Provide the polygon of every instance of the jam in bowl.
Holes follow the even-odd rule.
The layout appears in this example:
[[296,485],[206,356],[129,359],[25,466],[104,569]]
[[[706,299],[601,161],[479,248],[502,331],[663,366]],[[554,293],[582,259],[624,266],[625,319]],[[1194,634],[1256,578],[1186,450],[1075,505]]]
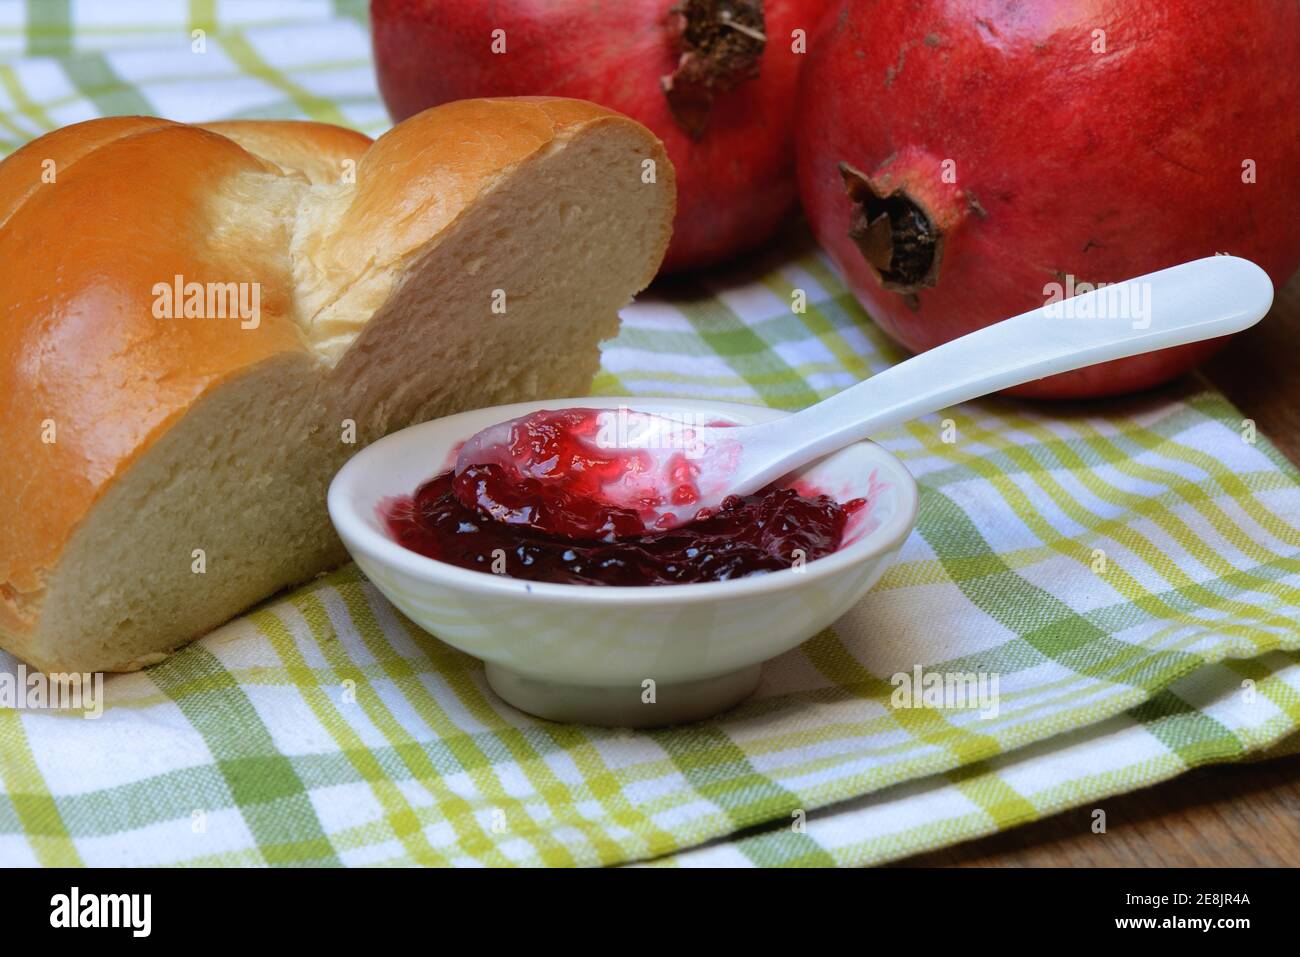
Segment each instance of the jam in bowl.
[[[628,406],[661,414],[702,414],[743,424],[768,421],[785,413],[730,403],[620,398],[523,403],[465,413],[403,429],[363,449],[341,469],[328,490],[329,512],[340,537],[370,582],[415,624],[449,644],[485,661],[487,683],[511,705],[547,719],[619,726],[654,726],[698,719],[733,706],[755,690],[762,662],[794,648],[853,607],[878,579],[911,531],[917,504],[915,483],[900,462],[876,444],[862,441],[820,460],[763,492],[665,533],[636,534],[541,543],[532,530],[508,526],[494,548],[465,544],[481,531],[450,536],[460,554],[421,555],[422,530],[430,520],[445,531],[468,516],[452,509],[445,473],[468,437],[495,423],[545,409]],[[706,560],[694,565],[688,538],[657,538],[715,534]],[[481,514],[467,509],[470,525],[486,526]],[[566,558],[562,545],[587,549]],[[623,548],[643,549],[633,562]],[[403,541],[393,522],[414,536]]]

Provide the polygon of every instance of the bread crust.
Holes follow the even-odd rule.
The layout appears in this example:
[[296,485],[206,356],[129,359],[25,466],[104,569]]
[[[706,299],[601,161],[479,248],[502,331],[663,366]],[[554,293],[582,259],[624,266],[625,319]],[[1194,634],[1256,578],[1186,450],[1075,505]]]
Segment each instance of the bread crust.
[[315,185],[337,181],[346,161],[358,162],[374,142],[367,136],[359,132],[330,124],[308,121],[254,120],[234,120],[200,124],[201,128],[217,133],[237,143],[247,151],[277,165],[287,174],[300,173]]
[[[0,162],[0,406],[0,447],[6,451],[0,474],[0,645],[17,651],[38,626],[45,587],[69,540],[110,486],[159,438],[214,388],[278,354],[314,352],[306,330],[322,299],[319,288],[308,295],[290,258],[290,236],[315,263],[317,274],[345,286],[379,261],[395,263],[436,239],[502,175],[586,126],[632,121],[587,102],[549,98],[469,100],[440,106],[408,119],[372,143],[359,133],[315,123],[244,121],[193,126],[143,116],[93,120],[47,134]],[[179,276],[199,283],[253,281],[261,286],[261,316],[256,328],[243,328],[234,320],[179,321],[156,317],[157,286]],[[270,189],[284,179],[301,183],[301,204],[309,206],[312,189],[337,190],[336,209],[318,233],[302,238],[300,224],[271,217],[254,227],[241,219],[242,180]],[[347,159],[355,164],[355,183],[339,186]],[[53,161],[54,182],[41,179]]]

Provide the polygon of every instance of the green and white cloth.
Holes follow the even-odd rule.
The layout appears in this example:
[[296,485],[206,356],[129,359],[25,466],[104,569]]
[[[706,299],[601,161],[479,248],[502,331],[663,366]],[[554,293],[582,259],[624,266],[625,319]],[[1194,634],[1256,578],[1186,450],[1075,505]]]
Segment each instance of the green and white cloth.
[[[879,437],[912,471],[921,487],[919,523],[896,563],[861,605],[834,626],[767,667],[756,697],[714,721],[649,733],[542,723],[503,705],[486,687],[481,665],[406,622],[352,566],[265,605],[145,673],[108,679],[108,705],[98,721],[49,711],[0,709],[0,864],[203,864],[864,864],[898,858],[1078,806],[1087,815],[1108,795],[1151,784],[1203,763],[1244,759],[1281,744],[1300,724],[1300,474],[1220,396],[1196,384],[1134,399],[1063,408],[993,399],[964,405]],[[7,150],[55,126],[107,113],[141,112],[188,120],[240,117],[312,117],[379,133],[387,124],[372,76],[363,2],[77,2],[0,3],[0,139]],[[795,238],[734,270],[658,285],[628,310],[596,384],[599,392],[699,396],[799,408],[900,360],[806,239]],[[891,676],[924,673],[997,675],[997,710],[901,706]],[[807,311],[791,310],[794,289],[807,292]]]

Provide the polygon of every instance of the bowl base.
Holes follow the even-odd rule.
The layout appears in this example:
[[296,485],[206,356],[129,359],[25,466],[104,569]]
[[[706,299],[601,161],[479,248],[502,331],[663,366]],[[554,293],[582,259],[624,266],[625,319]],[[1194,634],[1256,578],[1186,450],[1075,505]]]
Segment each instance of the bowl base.
[[523,674],[492,663],[486,663],[486,678],[491,688],[509,704],[532,715],[554,721],[612,727],[648,728],[699,720],[734,707],[754,691],[761,675],[761,665],[757,664],[739,670],[708,678],[672,683],[659,682],[650,690],[639,684],[623,686],[597,686],[565,683]]

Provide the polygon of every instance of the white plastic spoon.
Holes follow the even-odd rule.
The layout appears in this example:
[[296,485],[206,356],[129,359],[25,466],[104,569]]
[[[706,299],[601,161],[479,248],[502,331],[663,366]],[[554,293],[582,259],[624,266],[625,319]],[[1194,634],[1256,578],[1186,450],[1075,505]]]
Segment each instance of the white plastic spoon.
[[[749,495],[815,459],[907,421],[977,397],[1051,375],[1125,357],[1235,333],[1260,321],[1273,299],[1273,285],[1259,265],[1233,256],[1212,256],[1114,284],[1001,321],[913,357],[800,412],[764,424],[742,427],[715,427],[626,410],[601,412],[600,440],[574,437],[599,453],[634,451],[622,476],[600,487],[602,503],[639,510],[647,528],[667,529],[691,520],[703,509],[714,509],[729,495]],[[457,473],[474,464],[492,463],[514,467],[519,476],[560,484],[567,478],[534,461],[525,469],[509,451],[523,420],[512,420],[485,429],[468,440],[457,458]],[[682,462],[688,462],[694,485],[690,495],[670,494],[682,486]]]

